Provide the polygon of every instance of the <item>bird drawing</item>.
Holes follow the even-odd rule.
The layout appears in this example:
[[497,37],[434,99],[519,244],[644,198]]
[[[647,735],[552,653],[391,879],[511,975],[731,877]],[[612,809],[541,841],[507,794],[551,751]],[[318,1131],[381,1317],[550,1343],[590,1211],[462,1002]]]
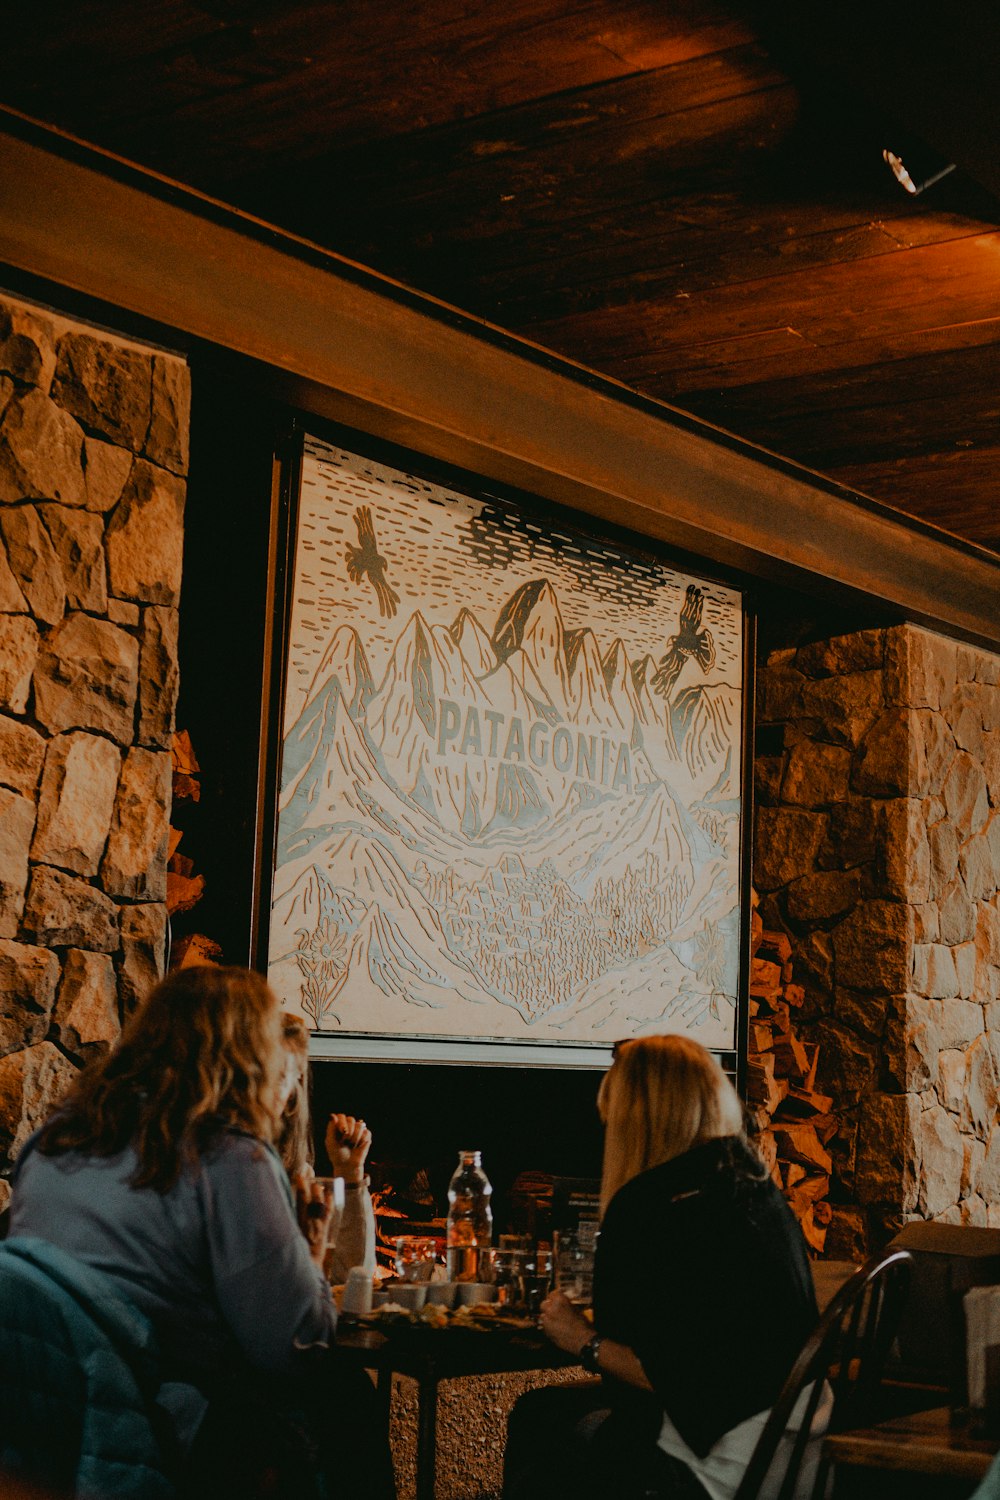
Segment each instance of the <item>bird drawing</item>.
[[362,506],[355,511],[354,519],[358,534],[359,545],[355,547],[348,545],[345,552],[348,573],[353,583],[360,585],[367,575],[377,595],[381,616],[389,618],[395,615],[400,596],[391,588],[385,576],[387,560],[378,552],[370,507]]
[[684,603],[681,608],[678,633],[668,639],[666,650],[652,679],[652,687],[663,698],[667,699],[687,660],[694,659],[705,673],[709,672],[715,661],[715,648],[711,631],[701,628],[704,601],[702,591],[693,584],[687,587]]

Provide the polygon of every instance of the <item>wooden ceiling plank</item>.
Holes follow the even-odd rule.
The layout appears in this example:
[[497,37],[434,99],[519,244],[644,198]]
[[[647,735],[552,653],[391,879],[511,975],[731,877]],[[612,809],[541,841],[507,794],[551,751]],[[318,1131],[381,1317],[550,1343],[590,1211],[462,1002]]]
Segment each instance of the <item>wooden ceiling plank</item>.
[[[748,422],[739,408],[703,398],[687,400],[683,409],[747,439],[752,431],[753,440],[772,451],[784,453],[820,473],[839,473],[856,461],[861,450],[868,465],[939,454],[943,441],[934,421],[937,402],[909,402],[904,405],[866,403],[839,411],[812,413],[787,412],[768,421]],[[971,412],[963,401],[960,424],[951,429],[944,445],[953,452],[956,440],[973,448],[994,444],[1000,431],[1000,407],[996,399]]]
[[996,477],[1000,470],[1000,445],[994,444],[975,451],[957,450],[880,463],[852,463],[839,468],[836,477],[850,486],[878,496],[885,503],[898,506],[902,513],[915,515],[953,535],[967,538],[1000,552],[1000,505],[996,497]]
[[[734,183],[717,178],[695,199],[675,184],[654,203],[614,205],[611,209],[564,218],[556,225],[511,229],[497,212],[489,224],[480,208],[471,229],[442,225],[434,213],[419,217],[407,209],[408,237],[388,250],[384,226],[370,227],[364,205],[348,220],[318,233],[343,253],[367,263],[377,255],[386,268],[438,295],[451,294],[459,304],[519,330],[603,307],[619,307],[658,296],[711,289],[739,279],[758,279],[799,269],[882,254],[897,247],[879,217],[880,202],[818,203],[810,217],[810,233],[801,233],[801,206],[782,199],[761,205],[751,191],[740,201]],[[980,222],[929,214],[923,243],[982,233]]]
[[46,92],[55,99],[76,81],[87,82],[81,75],[113,76],[117,68],[134,67],[222,29],[227,24],[203,6],[181,0],[146,0],[140,5],[124,5],[118,0],[60,7],[58,24],[54,24],[51,7],[20,6],[6,10],[3,22],[3,49],[0,55],[0,81],[5,92],[14,84]]
[[[656,384],[656,395],[670,401],[703,390],[750,386],[760,389],[763,399],[780,405],[792,400],[826,402],[830,376],[884,366],[886,380],[902,393],[918,378],[912,362],[978,347],[1000,345],[1000,318],[919,331],[900,337],[857,340],[819,346],[800,338],[786,347],[782,357],[774,360],[764,352],[756,363],[744,359],[738,366],[713,361],[713,349],[727,350],[729,341],[692,347],[690,351],[675,351],[668,369],[655,356],[645,366],[633,366],[631,372],[640,389]],[[955,389],[965,389],[966,366],[954,371]],[[941,384],[939,392],[950,388]]]
[[882,217],[881,226],[903,249],[915,248],[941,240],[964,237],[971,226],[978,224],[978,233],[986,232],[1000,224],[1000,206],[995,202],[974,202],[978,192],[976,185],[968,183],[969,213],[960,213],[950,209],[940,210],[933,202],[933,197],[908,199],[906,214]]
[[773,380],[748,382],[747,388],[720,395],[720,399],[743,403],[761,413],[794,406],[797,412],[836,414],[837,410],[852,408],[860,404],[905,406],[916,402],[939,401],[946,411],[956,402],[969,402],[977,408],[1000,403],[1000,318],[968,331],[983,335],[958,346],[954,344],[915,348],[893,363],[877,358],[863,362],[858,356],[864,345],[853,346],[854,362],[828,371],[818,371],[805,388],[792,371]]
[[[286,161],[312,155],[335,142],[369,142],[417,125],[431,127],[471,113],[508,110],[532,99],[631,74],[635,65],[608,45],[606,6],[598,0],[572,4],[517,2],[498,11],[458,6],[450,16],[439,0],[431,14],[422,3],[393,9],[393,47],[386,49],[384,18],[361,17],[359,8],[326,7],[320,21],[300,18],[301,7],[291,7],[280,23],[243,28],[244,47],[233,47],[219,68],[219,53],[195,46],[170,61],[177,92],[170,98],[171,78],[125,70],[93,80],[128,124],[128,139],[116,141],[118,149],[170,171],[187,151],[199,165],[200,180],[218,179],[234,157]],[[635,0],[621,12],[622,23],[643,55],[661,67],[747,40],[746,25],[709,26],[700,39],[684,31],[681,18],[654,5]],[[61,120],[80,129],[80,121],[63,106]],[[22,104],[15,90],[5,97]]]
[[[119,152],[145,159],[161,170],[177,170],[184,149],[212,162],[246,152],[247,126],[256,118],[265,122],[260,138],[274,157],[303,139],[313,151],[351,129],[358,140],[386,133],[394,121],[436,123],[481,107],[488,96],[498,109],[532,96],[631,71],[633,64],[617,56],[598,35],[608,19],[601,0],[514,0],[500,12],[436,0],[433,14],[421,0],[393,7],[393,47],[385,47],[385,14],[369,3],[280,6],[252,13],[253,24],[221,22],[200,12],[201,24],[147,25],[148,6],[139,9],[145,46],[115,46],[119,26],[114,5],[78,16],[71,47],[50,26],[47,70],[0,64],[2,98],[84,135],[93,135],[93,121],[121,122],[113,144]],[[622,9],[622,21],[638,44],[648,46],[666,36],[684,37],[679,19],[668,20],[650,0],[633,0]],[[39,29],[26,28],[25,62],[40,43]],[[305,123],[311,110],[323,114],[327,125],[320,136]],[[735,31],[705,36],[704,45],[713,48]],[[171,18],[178,5],[166,5],[160,11]],[[534,65],[525,65],[525,53],[534,53]],[[81,48],[90,64],[80,69]]]
[[746,385],[769,386],[780,381],[795,380],[799,400],[806,389],[803,377],[809,375],[808,390],[832,373],[882,365],[898,390],[904,390],[913,376],[908,361],[985,345],[1000,345],[1000,320],[993,319],[921,331],[902,338],[865,340],[819,346],[805,343],[788,348],[783,359],[772,361],[765,355],[755,366],[738,368],[710,362],[710,351],[700,369],[692,360],[684,366],[677,360],[670,369],[652,372],[658,380],[661,397],[672,401],[678,392]]
[[696,293],[668,305],[651,300],[533,326],[531,337],[557,348],[588,349],[587,357],[608,369],[626,368],[630,360],[661,352],[669,365],[669,351],[713,338],[728,338],[785,323],[819,345],[868,338],[901,336],[924,328],[976,322],[994,317],[1000,309],[1000,232],[847,263],[817,267]]
[[[564,180],[549,179],[519,162],[499,177],[484,206],[450,176],[445,191],[436,188],[419,201],[390,185],[364,183],[364,199],[336,174],[324,181],[325,174],[299,193],[290,185],[277,203],[266,193],[258,202],[269,204],[271,215],[298,232],[362,261],[378,256],[387,270],[396,246],[401,264],[413,260],[405,279],[454,296],[465,287],[467,274],[479,272],[483,259],[501,266],[520,237],[530,236],[533,245],[554,237],[549,254],[556,259],[560,239],[568,237],[575,248],[581,240],[595,247],[607,243],[601,234],[601,220],[641,223],[646,211],[684,237],[698,233],[698,225],[670,223],[664,211],[674,197],[682,214],[681,198],[650,178],[641,161],[632,160],[627,169],[609,168],[607,188],[601,186],[599,164],[591,162],[572,190]],[[747,134],[755,133],[763,116],[754,104]],[[721,211],[706,199],[703,210],[691,216],[708,218]],[[258,201],[253,194],[239,200],[253,210]],[[442,280],[455,276],[457,281],[445,290]],[[622,179],[637,186],[630,193]],[[637,203],[641,191],[650,201]],[[649,243],[657,251],[655,237]]]
[[[731,109],[728,101],[784,88],[792,114],[795,96],[783,75],[761,56],[759,48],[745,48],[659,70],[577,87],[514,107],[386,140],[367,140],[357,147],[344,146],[294,172],[286,161],[272,177],[228,184],[242,202],[283,200],[322,179],[374,205],[382,199],[387,216],[393,208],[382,196],[390,191],[400,204],[440,211],[490,197],[490,178],[505,177],[504,190],[538,198],[538,179],[553,174],[595,184],[602,161],[636,174],[635,158],[645,149],[677,151],[684,141],[715,138]],[[744,107],[757,132],[774,124],[774,100]],[[673,134],[665,122],[676,116]]]
[[[540,276],[553,259],[556,269],[542,287],[556,287],[562,265],[580,270],[566,285],[620,281],[626,289],[632,272],[662,267],[675,273],[683,269],[671,252],[683,233],[703,229],[719,236],[714,248],[706,233],[706,264],[685,262],[686,282],[695,274],[707,287],[733,279],[763,279],[739,259],[745,245],[766,244],[775,254],[778,270],[763,274],[784,274],[802,259],[812,263],[853,259],[858,252],[854,242],[839,250],[830,235],[871,233],[871,246],[878,254],[903,249],[892,222],[884,220],[886,193],[866,191],[814,201],[805,223],[800,200],[779,181],[765,158],[756,174],[745,167],[699,175],[697,189],[683,173],[655,201],[641,204],[641,213],[623,223],[628,211],[625,203],[564,226],[575,238],[572,250],[561,250],[561,235],[550,229],[522,232],[505,245],[498,235],[486,241],[476,260],[486,270],[496,261],[498,286],[518,275]],[[915,246],[971,237],[985,232],[981,220],[957,214],[941,215],[925,204],[912,221]],[[609,259],[602,257],[604,244],[611,242]],[[713,254],[721,269],[713,276]],[[596,294],[614,300],[610,292]]]
[[[568,264],[554,253],[549,266],[499,278],[483,274],[468,284],[473,295],[459,299],[472,310],[480,310],[488,297],[498,320],[515,330],[526,330],[585,313],[596,307],[624,307],[659,296],[667,300],[728,284],[728,277],[747,274],[762,277],[784,273],[791,261],[798,270],[885,253],[886,238],[876,224],[843,222],[821,233],[797,238],[781,235],[781,222],[763,222],[758,214],[745,224],[734,216],[728,237],[724,230],[678,233],[656,245],[625,244],[602,257],[584,252]],[[719,250],[720,241],[729,237],[731,248]]]
[[[937,369],[938,386],[933,385],[934,368],[925,371],[926,386],[922,396],[905,384],[906,399],[901,399],[899,382],[890,382],[882,370],[872,369],[865,384],[855,371],[841,390],[832,390],[826,403],[810,388],[806,400],[796,403],[793,392],[782,402],[764,398],[759,387],[724,393],[683,393],[676,398],[681,408],[765,447],[787,454],[812,469],[837,476],[882,474],[887,465],[928,472],[926,463],[993,450],[1000,434],[1000,347],[976,352],[985,357],[960,377],[953,360]],[[950,389],[960,392],[950,401],[940,393]],[[880,498],[892,498],[881,488],[869,489]],[[915,513],[934,519],[924,507],[917,506]],[[1000,508],[991,494],[990,509],[1000,514]]]
[[562,213],[593,212],[602,205],[632,201],[632,187],[640,189],[638,204],[655,204],[677,173],[692,173],[723,150],[750,146],[764,133],[776,131],[782,118],[789,129],[794,123],[798,101],[790,86],[776,81],[742,89],[717,76],[699,78],[701,99],[675,108],[670,93],[663,91],[650,114],[636,119],[622,103],[618,84],[607,87],[595,116],[592,95],[555,100],[547,111],[551,124],[539,135],[504,129],[505,119],[449,132],[447,142],[406,140],[407,150],[386,149],[382,162],[364,152],[333,158],[321,168],[325,176],[361,190],[376,204],[379,187],[392,187],[409,206],[457,210],[466,202],[493,202],[495,185],[527,216],[559,222]]
[[[762,204],[751,185],[717,173],[693,193],[688,176],[674,176],[650,202],[622,189],[620,202],[593,204],[535,224],[521,202],[502,202],[502,178],[493,192],[471,203],[468,194],[455,195],[446,206],[400,203],[407,233],[392,235],[390,217],[380,205],[396,198],[389,188],[373,207],[356,197],[351,215],[319,217],[307,207],[284,215],[301,231],[364,263],[378,258],[386,271],[520,330],[600,308],[616,308],[683,291],[689,293],[895,251],[899,247],[880,218],[885,200],[817,203],[803,234],[801,206],[771,189],[771,201]],[[928,213],[923,244],[981,234],[979,221]]]

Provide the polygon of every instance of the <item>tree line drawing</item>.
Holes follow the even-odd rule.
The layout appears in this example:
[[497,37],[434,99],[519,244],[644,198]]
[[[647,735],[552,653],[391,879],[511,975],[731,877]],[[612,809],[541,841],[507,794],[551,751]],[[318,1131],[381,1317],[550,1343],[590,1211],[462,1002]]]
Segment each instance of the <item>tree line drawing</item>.
[[[517,855],[507,855],[485,877],[465,884],[451,867],[433,873],[422,860],[416,867],[413,879],[438,912],[448,945],[496,995],[515,999],[522,1014],[531,1019],[570,1002],[605,973],[655,950],[669,940],[690,893],[690,878],[682,871],[663,872],[658,856],[647,851],[640,869],[628,869],[622,877],[598,879],[591,902],[577,897],[550,860],[529,871]],[[302,1008],[318,1027],[335,1007],[336,992],[346,973],[353,923],[327,915],[313,931],[301,930],[295,958],[302,976]]]

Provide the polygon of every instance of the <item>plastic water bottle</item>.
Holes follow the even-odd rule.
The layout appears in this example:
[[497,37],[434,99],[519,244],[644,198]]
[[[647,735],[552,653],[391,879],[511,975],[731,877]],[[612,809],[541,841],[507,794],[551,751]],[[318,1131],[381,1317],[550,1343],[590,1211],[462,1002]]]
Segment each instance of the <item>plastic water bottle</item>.
[[449,1205],[446,1236],[446,1265],[448,1281],[479,1281],[485,1279],[489,1265],[489,1249],[492,1237],[491,1185],[481,1165],[481,1152],[465,1150],[458,1153],[458,1165],[448,1187]]

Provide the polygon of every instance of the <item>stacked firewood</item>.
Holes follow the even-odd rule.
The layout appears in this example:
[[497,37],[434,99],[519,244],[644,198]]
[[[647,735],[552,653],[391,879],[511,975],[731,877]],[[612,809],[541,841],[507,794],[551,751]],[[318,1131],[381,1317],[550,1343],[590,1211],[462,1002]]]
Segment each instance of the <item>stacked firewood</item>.
[[801,1041],[796,1034],[796,1013],[804,1001],[804,990],[793,982],[791,946],[785,934],[765,931],[755,909],[752,918],[747,1087],[747,1105],[757,1146],[796,1217],[812,1252],[822,1253],[832,1212],[828,1199],[833,1160],[827,1148],[838,1127],[832,1098],[815,1089],[820,1045]]
[[[178,851],[184,833],[172,825],[169,831],[167,877],[167,910],[171,919],[192,910],[201,899],[205,884],[204,876],[196,872],[193,860]],[[175,809],[187,802],[198,802],[200,798],[200,769],[188,732],[184,730],[174,733],[172,745],[173,775],[173,803]],[[219,961],[223,955],[219,945],[203,934],[195,932],[178,937],[172,946],[170,967],[175,968]]]

